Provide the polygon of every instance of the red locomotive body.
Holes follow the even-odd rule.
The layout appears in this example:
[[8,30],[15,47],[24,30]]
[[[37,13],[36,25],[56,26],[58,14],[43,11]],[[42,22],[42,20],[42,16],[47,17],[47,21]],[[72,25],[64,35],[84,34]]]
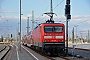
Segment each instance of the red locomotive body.
[[38,50],[42,50],[42,52],[49,55],[49,54],[52,55],[52,54],[55,55],[55,54],[60,55],[62,53],[64,53],[65,49],[65,29],[64,24],[60,23],[42,23],[41,25],[36,28],[32,31],[32,40],[33,42],[32,47]]
[[64,24],[60,23],[43,23],[37,27],[32,31],[28,33],[28,34],[24,36],[22,42],[23,40],[23,44],[37,50],[41,51],[46,54],[51,55],[59,55],[64,54],[65,50],[65,28]]

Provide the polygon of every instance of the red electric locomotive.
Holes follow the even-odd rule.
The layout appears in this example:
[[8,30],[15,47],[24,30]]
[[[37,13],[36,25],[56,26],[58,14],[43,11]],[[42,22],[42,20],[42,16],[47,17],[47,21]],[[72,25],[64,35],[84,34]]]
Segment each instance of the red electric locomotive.
[[41,51],[45,54],[50,55],[63,55],[65,52],[65,28],[64,24],[60,23],[43,23],[41,24],[37,27],[31,32],[30,32],[26,35],[24,36],[22,42],[23,40],[24,45],[28,46],[39,51]]
[[65,28],[64,24],[60,23],[43,23],[40,25],[32,31],[32,40],[33,42],[32,47],[38,50],[42,50],[43,53],[50,55],[57,55],[55,54],[59,55],[64,54],[65,48]]

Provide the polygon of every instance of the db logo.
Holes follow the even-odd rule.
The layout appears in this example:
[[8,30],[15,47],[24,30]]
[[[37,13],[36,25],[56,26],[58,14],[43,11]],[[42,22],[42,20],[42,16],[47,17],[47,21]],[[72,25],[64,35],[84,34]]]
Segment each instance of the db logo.
[[52,36],[52,38],[55,38],[55,36]]

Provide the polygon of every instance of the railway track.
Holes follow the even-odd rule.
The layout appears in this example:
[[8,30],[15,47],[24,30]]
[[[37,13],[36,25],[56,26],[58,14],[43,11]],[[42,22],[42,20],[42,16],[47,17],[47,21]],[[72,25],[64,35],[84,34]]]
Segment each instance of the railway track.
[[31,48],[29,47],[23,46],[27,49],[30,49],[37,53],[41,56],[45,57],[50,60],[56,60],[58,58],[60,60],[67,60],[67,58],[61,57],[51,57],[44,54]]
[[[27,53],[30,55],[30,58],[33,53],[34,56],[31,57],[35,57],[38,58],[36,60],[38,59],[38,60],[90,60],[86,58],[83,58],[83,57],[82,58],[79,58],[75,56],[73,57],[73,56],[66,56],[64,57],[64,56],[59,56],[57,57],[57,56],[53,56],[53,57],[52,56],[47,56],[48,55],[42,54],[41,52],[35,50],[30,48],[32,48],[22,45],[24,48],[23,47],[21,52],[23,53],[23,51],[25,52],[24,50],[28,50],[28,52],[26,52]],[[11,55],[11,53],[8,56],[10,56]],[[7,48],[8,49],[7,47],[5,49]],[[14,51],[11,49],[11,50]],[[10,59],[7,59],[10,60]],[[32,52],[30,53],[30,52]],[[29,54],[30,53],[30,54]],[[32,53],[32,54],[31,53]],[[8,57],[9,58],[9,57]],[[5,58],[4,58],[5,59]]]
[[[68,56],[70,55],[66,56],[57,56],[59,57],[55,56],[57,57],[53,56],[55,57],[48,56],[44,54],[43,54],[40,52],[33,49],[31,50],[33,50],[37,53],[41,55],[42,56],[43,56],[49,59],[50,60],[90,60],[88,58],[84,57],[79,57],[75,56],[73,57],[72,55]],[[31,49],[32,48],[28,47],[29,48]],[[25,45],[24,47],[26,47]]]
[[4,48],[0,50],[0,60],[3,60],[5,56],[6,56],[10,49],[10,47],[11,46],[7,45],[3,47]]
[[0,50],[1,53],[6,47],[7,46],[3,46]]
[[[74,51],[74,56],[79,57],[88,58],[90,60],[90,49],[85,49],[79,48],[75,48]],[[72,49],[73,48],[69,47],[69,53],[72,54]]]

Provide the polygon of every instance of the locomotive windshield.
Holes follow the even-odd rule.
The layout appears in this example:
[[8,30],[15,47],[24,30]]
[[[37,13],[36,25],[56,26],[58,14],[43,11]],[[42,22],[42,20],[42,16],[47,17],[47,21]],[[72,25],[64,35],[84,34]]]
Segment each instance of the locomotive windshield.
[[44,29],[45,32],[53,32],[53,27],[45,26]]
[[54,27],[54,32],[62,32],[62,27]]
[[44,28],[44,32],[62,32],[62,26],[45,26]]

